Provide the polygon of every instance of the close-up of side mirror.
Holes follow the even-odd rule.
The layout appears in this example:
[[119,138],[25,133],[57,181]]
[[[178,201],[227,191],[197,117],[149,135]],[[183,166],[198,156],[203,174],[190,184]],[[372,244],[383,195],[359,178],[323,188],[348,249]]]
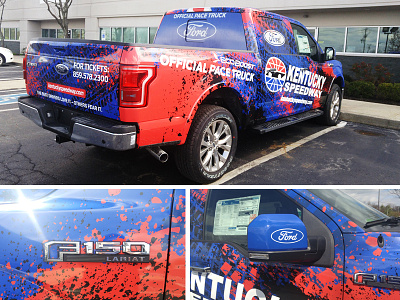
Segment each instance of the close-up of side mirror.
[[296,215],[290,214],[265,214],[260,215],[251,222],[248,227],[248,250],[250,260],[257,261],[285,262],[300,263],[311,263],[316,261],[322,257],[326,247],[326,241],[324,237],[308,237],[306,228],[304,224]]
[[336,59],[336,52],[334,48],[332,47],[326,47],[325,49],[324,60],[327,61],[333,60]]

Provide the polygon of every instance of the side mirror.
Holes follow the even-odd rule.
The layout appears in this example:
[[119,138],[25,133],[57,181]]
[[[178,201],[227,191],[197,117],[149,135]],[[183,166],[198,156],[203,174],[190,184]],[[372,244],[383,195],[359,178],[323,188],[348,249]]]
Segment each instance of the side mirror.
[[260,215],[251,222],[248,227],[248,250],[250,260],[255,261],[287,262],[298,263],[311,263],[320,259],[325,251],[326,245],[326,241],[324,237],[316,237],[308,238],[306,228],[304,224],[296,215],[290,214],[267,214]]
[[326,47],[325,50],[324,56],[324,60],[327,61],[336,59],[336,52],[334,48],[332,47]]

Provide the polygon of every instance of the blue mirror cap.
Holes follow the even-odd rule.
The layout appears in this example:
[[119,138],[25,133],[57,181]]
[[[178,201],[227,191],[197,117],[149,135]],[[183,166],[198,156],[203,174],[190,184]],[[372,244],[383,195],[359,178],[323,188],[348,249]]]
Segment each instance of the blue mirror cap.
[[304,224],[296,215],[290,214],[263,214],[265,215],[260,215],[251,222],[248,227],[248,251],[259,251],[263,252],[278,251],[305,250],[308,248],[307,230]]

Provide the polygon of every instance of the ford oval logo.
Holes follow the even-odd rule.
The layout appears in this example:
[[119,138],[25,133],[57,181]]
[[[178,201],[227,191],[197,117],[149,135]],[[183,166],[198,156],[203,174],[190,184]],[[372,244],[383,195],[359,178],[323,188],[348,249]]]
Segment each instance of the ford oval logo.
[[207,39],[210,38],[215,35],[217,31],[216,27],[212,24],[204,21],[190,21],[192,22],[182,24],[177,28],[177,32],[179,36],[186,39],[188,41],[202,41]]
[[279,32],[274,30],[268,30],[264,32],[264,38],[266,41],[268,43],[273,46],[281,46],[285,44],[285,38],[282,33]]
[[271,235],[271,239],[277,243],[288,244],[296,243],[300,241],[304,238],[304,234],[299,230],[295,229],[285,228],[286,229],[281,229],[274,231]]
[[68,74],[69,70],[68,66],[67,66],[63,64],[57,64],[55,67],[57,73],[61,75],[65,75]]

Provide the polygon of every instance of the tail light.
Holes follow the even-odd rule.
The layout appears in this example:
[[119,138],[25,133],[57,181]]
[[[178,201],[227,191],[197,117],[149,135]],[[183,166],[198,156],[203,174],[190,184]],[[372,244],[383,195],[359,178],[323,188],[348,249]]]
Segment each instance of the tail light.
[[27,81],[27,69],[26,71],[27,67],[26,69],[27,65],[27,55],[26,53],[23,59],[23,77],[25,81],[26,84]]
[[120,107],[142,107],[146,105],[147,101],[148,87],[155,77],[156,73],[156,68],[148,66],[121,66],[120,79]]

